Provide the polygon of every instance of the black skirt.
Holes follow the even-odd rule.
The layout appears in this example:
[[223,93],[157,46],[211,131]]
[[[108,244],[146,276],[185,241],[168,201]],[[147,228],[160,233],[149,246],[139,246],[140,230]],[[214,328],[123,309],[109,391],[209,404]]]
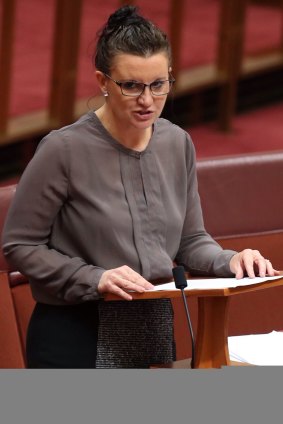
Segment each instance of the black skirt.
[[63,306],[52,305],[37,303],[31,317],[27,333],[26,352],[27,368],[95,368],[99,319],[98,314],[98,302],[89,302],[84,304]]
[[26,355],[28,368],[147,368],[152,364],[171,362],[176,359],[173,329],[173,309],[169,299],[155,299],[138,301],[89,302],[78,305],[58,306],[37,303],[31,318],[27,334],[27,344]]

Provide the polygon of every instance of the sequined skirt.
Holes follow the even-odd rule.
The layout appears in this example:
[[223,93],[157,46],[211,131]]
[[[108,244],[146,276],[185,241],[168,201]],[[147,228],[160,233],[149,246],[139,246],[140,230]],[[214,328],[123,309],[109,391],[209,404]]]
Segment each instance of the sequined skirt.
[[153,364],[160,364],[174,361],[176,358],[173,327],[173,308],[169,299],[153,299],[151,300],[100,302],[99,309],[99,326],[96,368],[148,368]]

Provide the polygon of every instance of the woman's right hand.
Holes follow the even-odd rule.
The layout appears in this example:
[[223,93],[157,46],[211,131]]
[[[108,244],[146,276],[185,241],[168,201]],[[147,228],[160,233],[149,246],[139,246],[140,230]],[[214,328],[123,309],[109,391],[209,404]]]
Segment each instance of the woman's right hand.
[[140,293],[142,293],[155,287],[152,284],[146,280],[139,274],[124,264],[123,266],[105,271],[102,275],[98,285],[98,290],[100,294],[107,293],[112,293],[120,297],[125,300],[132,300],[132,295],[127,291],[131,290]]

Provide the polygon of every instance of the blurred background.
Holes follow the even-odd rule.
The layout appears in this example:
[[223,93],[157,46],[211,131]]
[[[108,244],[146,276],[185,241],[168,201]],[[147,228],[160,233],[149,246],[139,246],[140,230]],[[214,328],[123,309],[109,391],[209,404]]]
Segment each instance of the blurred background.
[[122,4],[136,4],[144,15],[152,20],[169,34],[173,50],[173,74],[176,79],[174,91],[168,99],[163,115],[189,132],[193,138],[198,159],[247,153],[283,150],[283,0],[145,0],[129,1],[107,0],[0,0],[0,185],[17,181],[33,154],[40,139],[52,129],[71,123],[85,112],[98,107],[102,102],[93,73],[92,58],[97,32],[112,12]]

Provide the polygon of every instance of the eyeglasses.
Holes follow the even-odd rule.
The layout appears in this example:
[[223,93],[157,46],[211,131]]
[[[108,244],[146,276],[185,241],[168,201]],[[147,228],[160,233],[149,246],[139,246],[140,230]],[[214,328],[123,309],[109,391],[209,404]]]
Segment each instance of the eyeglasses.
[[174,78],[163,80],[156,80],[149,84],[133,81],[135,80],[122,81],[118,81],[106,74],[103,74],[108,78],[118,85],[120,87],[122,95],[127,96],[133,97],[137,97],[142,95],[146,87],[149,87],[151,92],[154,96],[158,96],[167,95],[170,91],[172,87],[175,80]]

